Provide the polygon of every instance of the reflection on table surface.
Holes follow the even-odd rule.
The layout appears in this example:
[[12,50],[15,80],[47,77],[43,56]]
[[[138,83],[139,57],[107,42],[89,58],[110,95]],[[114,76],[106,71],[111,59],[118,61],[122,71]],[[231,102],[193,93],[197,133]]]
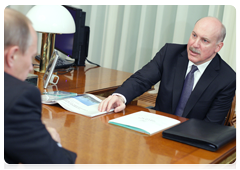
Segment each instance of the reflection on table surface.
[[231,143],[215,152],[208,151],[184,144],[166,139],[162,138],[162,133],[160,132],[151,136],[145,134],[121,127],[109,124],[108,121],[112,119],[142,110],[144,111],[151,112],[171,117],[179,120],[182,122],[186,121],[187,119],[148,109],[132,105],[128,105],[126,109],[122,112],[116,113],[110,113],[92,118],[87,117],[74,113],[66,111],[58,105],[43,105],[42,118],[44,123],[55,128],[58,132],[60,134],[62,146],[77,153],[77,158],[76,163],[81,164],[150,164],[195,163],[205,164],[218,162],[225,156],[233,153],[236,145],[236,141],[231,142]]
[[[66,73],[64,72],[59,71],[58,73],[59,79],[58,84],[56,85],[49,84],[47,88],[48,89],[43,89],[44,82],[43,78],[43,74],[39,73],[40,72],[34,71],[33,73],[38,75],[38,87],[42,93],[45,91],[52,91],[59,90],[77,93],[80,94],[85,93],[100,94],[109,92],[110,93],[117,89],[124,81],[132,75],[132,73],[125,72],[101,67],[97,67],[93,65],[86,64],[86,66],[82,66],[74,67],[74,70],[71,71]],[[61,74],[61,73],[65,73],[66,74]]]

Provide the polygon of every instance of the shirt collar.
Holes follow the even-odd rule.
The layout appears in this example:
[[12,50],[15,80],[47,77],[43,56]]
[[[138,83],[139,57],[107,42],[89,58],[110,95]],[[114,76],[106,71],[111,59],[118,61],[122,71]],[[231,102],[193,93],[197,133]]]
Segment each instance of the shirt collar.
[[188,69],[190,67],[191,69],[192,65],[194,65],[198,67],[198,72],[199,70],[202,75],[203,73],[212,60],[210,60],[204,63],[199,65],[195,65],[194,63],[189,60],[188,65]]

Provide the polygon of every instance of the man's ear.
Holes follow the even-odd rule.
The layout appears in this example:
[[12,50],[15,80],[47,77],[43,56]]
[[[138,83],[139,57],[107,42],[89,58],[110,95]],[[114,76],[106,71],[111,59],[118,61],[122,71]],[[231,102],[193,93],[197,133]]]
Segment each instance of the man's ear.
[[17,56],[17,54],[19,51],[19,47],[17,46],[11,46],[4,50],[4,55],[5,63],[9,66],[7,67],[11,67],[13,66]]
[[220,51],[224,44],[223,42],[219,42],[217,45],[217,47],[215,51],[217,53]]

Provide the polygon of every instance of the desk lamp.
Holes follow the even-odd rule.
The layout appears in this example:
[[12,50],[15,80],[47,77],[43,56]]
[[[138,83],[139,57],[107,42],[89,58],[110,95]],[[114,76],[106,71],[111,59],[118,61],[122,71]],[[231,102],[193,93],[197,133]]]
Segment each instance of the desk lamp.
[[73,18],[69,11],[67,9],[60,5],[37,5],[30,9],[26,16],[30,19],[33,25],[33,27],[37,32],[42,33],[41,51],[40,60],[40,65],[39,72],[41,73],[45,73],[50,57],[54,50],[55,44],[55,35],[58,34],[66,34],[75,33],[75,23]]

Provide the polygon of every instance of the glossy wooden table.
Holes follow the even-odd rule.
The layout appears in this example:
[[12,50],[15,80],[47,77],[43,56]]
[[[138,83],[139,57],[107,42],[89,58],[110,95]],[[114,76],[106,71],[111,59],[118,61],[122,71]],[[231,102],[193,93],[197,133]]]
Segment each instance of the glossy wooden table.
[[[46,105],[42,104],[42,121],[48,126],[56,128],[61,138],[61,143],[63,147],[77,153],[76,163],[79,164],[199,164],[220,163],[236,153],[236,140],[231,142],[216,152],[212,152],[177,142],[162,138],[162,131],[156,134],[151,136],[113,125],[108,124],[108,120],[138,111],[143,110],[143,111],[152,112],[178,119],[182,122],[188,119],[144,108],[134,105],[128,105],[124,112],[115,113],[111,113],[91,118],[67,111],[58,105]],[[115,70],[88,65],[85,67],[79,67],[69,73],[60,76],[60,80],[56,86],[50,85],[44,91],[43,86],[42,75],[35,72],[39,77],[38,86],[41,92],[46,91],[61,90],[79,93],[106,94],[113,91],[126,79],[131,75],[130,73],[122,72]]]
[[213,152],[201,149],[188,145],[162,138],[162,131],[156,134],[151,136],[138,132],[117,126],[108,124],[108,120],[142,110],[144,111],[151,112],[175,118],[183,122],[188,119],[144,108],[134,105],[128,105],[124,112],[106,114],[92,118],[69,112],[57,105],[51,106],[47,105],[43,105],[42,116],[42,120],[47,125],[56,128],[61,138],[61,142],[62,146],[72,151],[77,153],[76,163],[79,164],[200,164],[219,163],[236,152],[236,142],[235,140],[226,145],[215,152]]
[[35,71],[31,73],[36,74],[38,75],[38,86],[41,92],[46,91],[54,91],[59,90],[78,93],[79,94],[85,93],[89,93],[99,95],[106,97],[113,92],[128,78],[133,74],[131,73],[100,67],[97,67],[93,65],[86,64],[85,68],[84,66],[75,67],[74,66],[75,70],[73,70],[68,73],[60,75],[58,73],[59,79],[58,84],[56,85],[49,84],[47,88],[48,89],[43,89],[44,82],[43,79],[43,75]]

